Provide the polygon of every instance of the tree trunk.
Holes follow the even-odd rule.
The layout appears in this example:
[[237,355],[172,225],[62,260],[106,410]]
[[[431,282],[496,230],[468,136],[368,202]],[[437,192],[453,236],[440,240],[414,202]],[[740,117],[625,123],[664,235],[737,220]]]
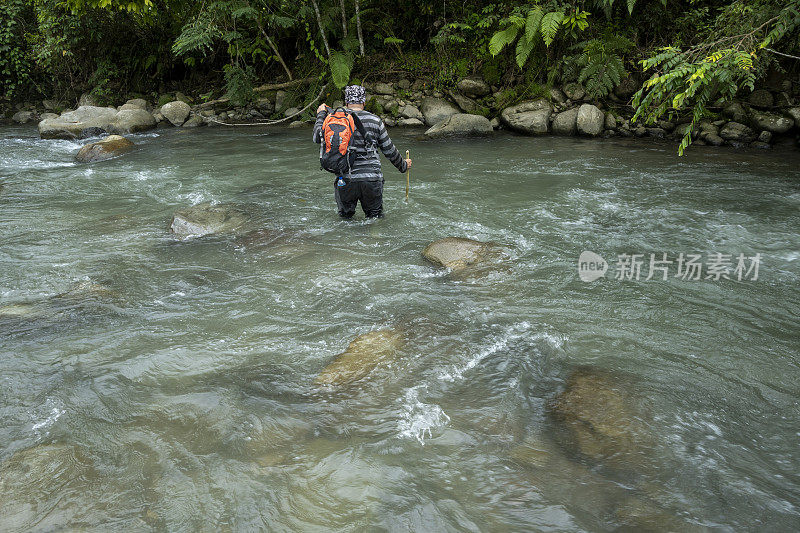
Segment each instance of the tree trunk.
[[292,74],[288,67],[284,61],[272,39],[270,37],[262,28],[261,31],[268,43],[272,49],[279,62],[282,66],[286,72],[290,80],[294,80]]
[[319,28],[323,41],[327,55],[328,59],[330,59],[331,53],[330,49],[324,29],[321,18],[321,16],[317,1],[315,0],[311,0],[312,4],[314,8]]
[[362,33],[362,29],[361,24],[360,17],[359,0],[354,0],[355,6],[355,11],[357,27],[357,32],[359,43],[360,50],[360,54],[362,57],[365,55],[365,51]]
[[348,35],[347,20],[344,0],[340,0],[341,14],[342,18],[343,36],[345,39]]

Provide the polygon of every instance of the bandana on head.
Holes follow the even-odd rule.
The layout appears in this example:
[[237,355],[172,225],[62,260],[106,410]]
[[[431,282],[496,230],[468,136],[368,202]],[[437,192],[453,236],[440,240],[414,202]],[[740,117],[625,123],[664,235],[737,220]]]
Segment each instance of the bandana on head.
[[364,87],[359,85],[350,85],[345,88],[344,93],[344,100],[345,104],[364,104],[366,100],[366,91]]

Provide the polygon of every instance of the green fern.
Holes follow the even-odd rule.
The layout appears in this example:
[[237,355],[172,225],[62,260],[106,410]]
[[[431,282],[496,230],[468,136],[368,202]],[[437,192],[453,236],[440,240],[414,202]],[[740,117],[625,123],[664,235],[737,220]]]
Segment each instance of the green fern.
[[559,11],[554,11],[545,14],[542,18],[540,29],[541,34],[546,46],[550,46],[552,43],[559,28],[565,17],[564,13]]
[[620,82],[626,74],[623,57],[634,46],[632,42],[624,37],[616,35],[608,35],[601,39],[594,39],[583,43],[583,51],[575,64],[581,69],[577,79],[585,88],[588,95],[594,98],[607,96]]
[[244,106],[253,101],[255,97],[253,90],[253,83],[254,75],[251,67],[242,67],[238,65],[228,64],[223,67],[226,86],[226,97],[236,106]]
[[519,32],[519,27],[512,24],[505,29],[494,34],[490,40],[488,47],[491,55],[495,56],[499,54],[504,47],[512,43],[516,38]]
[[346,86],[349,80],[353,64],[353,59],[352,55],[336,51],[332,51],[330,59],[330,66],[332,79],[337,88],[342,88]]

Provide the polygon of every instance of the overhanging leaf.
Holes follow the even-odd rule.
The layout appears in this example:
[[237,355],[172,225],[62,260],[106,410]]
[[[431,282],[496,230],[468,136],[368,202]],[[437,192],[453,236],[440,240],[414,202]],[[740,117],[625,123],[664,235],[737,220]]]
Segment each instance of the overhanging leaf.
[[337,88],[342,88],[346,86],[349,80],[353,61],[352,56],[338,51],[332,51],[330,58],[330,66],[332,79]]
[[505,29],[494,34],[489,43],[489,52],[494,56],[498,55],[504,47],[514,41],[519,31],[519,27],[512,25]]
[[547,13],[543,16],[541,24],[541,31],[544,42],[548,47],[552,43],[559,28],[565,17],[563,12],[556,11]]

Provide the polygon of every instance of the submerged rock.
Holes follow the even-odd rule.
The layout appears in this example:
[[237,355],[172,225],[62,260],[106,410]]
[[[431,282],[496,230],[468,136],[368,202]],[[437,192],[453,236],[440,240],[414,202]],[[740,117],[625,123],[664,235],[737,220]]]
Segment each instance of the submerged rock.
[[457,135],[484,135],[492,132],[493,130],[489,120],[484,116],[460,113],[452,115],[443,121],[436,124],[425,132],[425,136],[429,138],[436,138]]
[[495,261],[502,256],[502,247],[494,243],[485,242],[464,238],[448,237],[430,243],[422,252],[423,257],[434,264],[456,271],[460,271],[468,267],[482,263]]
[[133,142],[121,136],[115,135],[111,135],[101,141],[85,145],[79,151],[76,156],[76,161],[84,163],[102,161],[116,157],[130,151],[135,146]]
[[112,299],[118,297],[118,293],[104,284],[86,280],[75,283],[70,289],[63,293],[56,295],[53,299],[69,299],[78,300],[101,299]]
[[506,108],[501,112],[501,121],[508,127],[519,132],[529,134],[544,134],[548,132],[549,128],[549,120],[553,110],[552,106],[548,100],[544,99],[540,99],[534,101],[524,102],[520,104]]
[[[40,444],[30,448],[18,451],[0,465],[0,513],[4,531],[20,531],[33,530],[50,531],[63,529],[75,515],[92,505],[82,497],[90,487],[88,480],[97,475],[87,457],[76,447],[65,444]],[[63,500],[71,502],[72,506],[66,506],[57,512],[43,513],[42,509]]]
[[249,218],[247,214],[234,206],[225,204],[213,205],[209,203],[202,203],[176,212],[171,222],[170,229],[172,233],[182,238],[198,237],[207,235],[231,232],[235,231],[245,224]]
[[353,382],[364,377],[380,364],[393,358],[404,345],[404,334],[396,328],[387,328],[373,331],[360,335],[350,342],[346,350],[335,357],[333,361],[323,369],[314,381],[314,385],[342,386]]
[[0,321],[7,319],[24,319],[35,318],[41,315],[40,314],[36,306],[31,303],[26,302],[24,303],[10,304],[8,305],[0,306]]
[[634,408],[636,403],[626,388],[607,373],[590,369],[582,369],[573,373],[567,380],[565,389],[555,399],[551,406],[551,414],[567,429],[566,447],[590,459],[628,470],[636,470],[648,460],[652,446],[651,439]]

